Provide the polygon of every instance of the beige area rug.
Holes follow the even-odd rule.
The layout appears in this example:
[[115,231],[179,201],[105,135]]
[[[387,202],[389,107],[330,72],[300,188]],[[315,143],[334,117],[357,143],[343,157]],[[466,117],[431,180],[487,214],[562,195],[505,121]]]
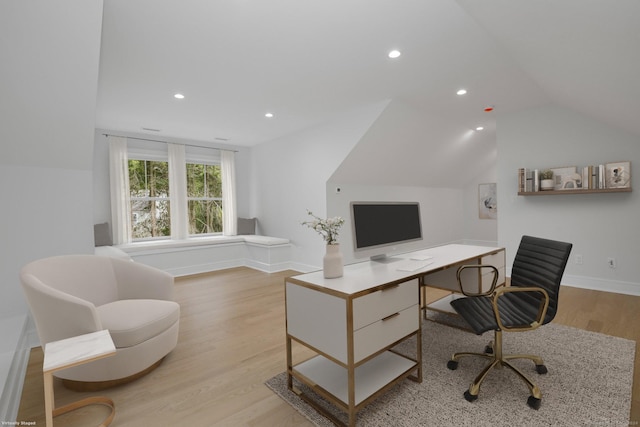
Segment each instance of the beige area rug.
[[[504,334],[504,353],[532,353],[542,356],[549,372],[544,375],[537,374],[533,363],[522,360],[514,363],[541,388],[543,396],[540,410],[533,410],[526,405],[530,393],[525,384],[508,369],[493,370],[485,380],[481,388],[478,400],[469,404],[462,395],[486,362],[473,358],[462,358],[456,371],[450,371],[446,366],[451,354],[457,351],[482,351],[493,335],[489,332],[480,336],[429,321],[423,321],[423,382],[419,384],[409,380],[402,381],[358,413],[357,424],[365,427],[442,426],[617,426],[628,426],[629,419],[635,350],[635,342],[628,340],[554,324],[548,324],[532,332]],[[286,388],[286,374],[282,373],[266,382],[267,386],[295,408],[317,426],[333,426],[331,422]],[[346,413],[327,405],[338,418],[346,422]],[[308,393],[317,396],[296,381],[297,385]],[[317,397],[318,402],[327,407],[322,398]],[[400,346],[411,349],[411,342]]]

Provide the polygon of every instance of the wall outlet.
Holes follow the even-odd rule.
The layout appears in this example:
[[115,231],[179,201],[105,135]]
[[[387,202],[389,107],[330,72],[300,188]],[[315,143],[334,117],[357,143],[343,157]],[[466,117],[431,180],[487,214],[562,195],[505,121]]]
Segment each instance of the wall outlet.
[[615,258],[609,258],[607,259],[607,263],[609,267],[610,268],[615,269],[617,265]]
[[576,254],[575,257],[575,264],[580,265],[584,264],[583,263],[583,255],[581,254]]

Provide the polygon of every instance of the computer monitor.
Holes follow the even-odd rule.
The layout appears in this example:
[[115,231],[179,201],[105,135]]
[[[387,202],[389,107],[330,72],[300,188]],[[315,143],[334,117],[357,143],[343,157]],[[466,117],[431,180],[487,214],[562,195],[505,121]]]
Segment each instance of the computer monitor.
[[401,245],[423,239],[422,234],[419,202],[350,202],[354,248],[354,256],[360,258],[369,256],[372,260],[382,260],[386,258],[387,253],[401,249]]

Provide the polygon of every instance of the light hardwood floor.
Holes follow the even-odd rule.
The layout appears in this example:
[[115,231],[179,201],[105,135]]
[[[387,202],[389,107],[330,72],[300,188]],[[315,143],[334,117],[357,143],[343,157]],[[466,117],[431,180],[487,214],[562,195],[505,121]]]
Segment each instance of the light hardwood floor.
[[[55,383],[56,402],[58,406],[92,395],[104,395],[114,399],[117,413],[112,426],[253,426],[312,426],[309,422],[267,388],[264,381],[285,370],[284,278],[296,273],[291,271],[269,274],[246,268],[236,268],[218,272],[176,279],[176,300],[182,305],[179,345],[154,372],[135,382],[97,393],[77,393],[63,388],[59,381]],[[562,287],[560,309],[555,322],[638,341],[640,337],[640,325],[636,319],[640,308],[640,298],[567,287]],[[37,426],[45,426],[42,369],[42,350],[36,347],[31,353],[17,421],[35,422]],[[99,407],[91,407],[55,418],[55,425],[69,427],[97,425],[108,411]],[[640,359],[636,351],[632,407],[629,419],[633,422],[640,420]],[[300,348],[295,357],[302,358],[306,356]],[[438,298],[437,292],[430,292],[429,298]]]

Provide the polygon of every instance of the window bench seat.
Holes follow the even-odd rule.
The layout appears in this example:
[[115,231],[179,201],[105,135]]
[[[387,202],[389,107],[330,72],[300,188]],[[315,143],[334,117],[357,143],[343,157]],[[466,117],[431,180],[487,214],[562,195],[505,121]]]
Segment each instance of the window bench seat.
[[183,240],[168,240],[139,242],[112,247],[125,253],[134,261],[149,265],[166,271],[175,276],[181,276],[200,273],[241,266],[245,266],[268,272],[281,271],[290,268],[291,256],[291,246],[288,239],[257,235],[238,235],[236,236],[221,236],[194,238]]

